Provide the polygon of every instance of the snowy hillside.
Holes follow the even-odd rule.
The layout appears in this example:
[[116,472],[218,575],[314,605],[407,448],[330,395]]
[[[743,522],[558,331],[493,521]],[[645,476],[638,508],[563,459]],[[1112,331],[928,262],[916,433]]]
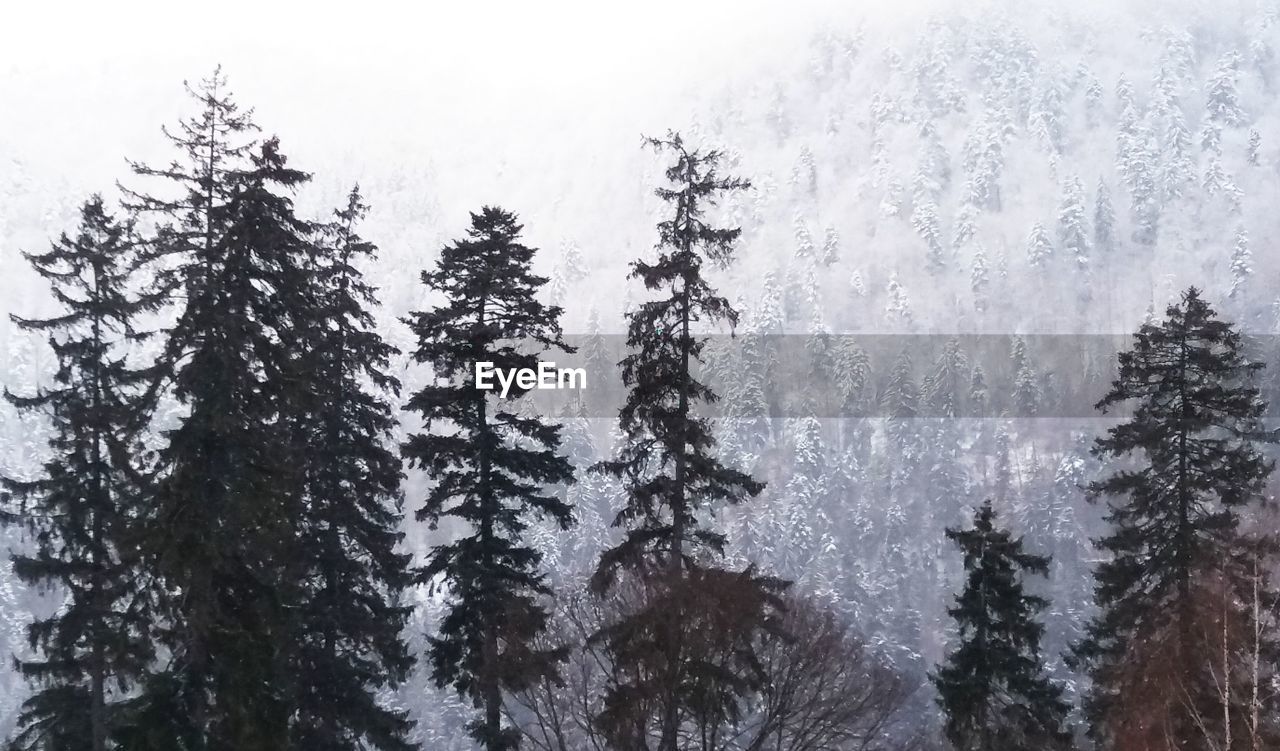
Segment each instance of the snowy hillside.
[[[743,312],[742,333],[832,339],[813,367],[873,419],[842,419],[789,396],[767,354],[723,364],[720,385],[735,422],[721,427],[723,454],[769,484],[759,503],[724,515],[734,560],[753,560],[844,611],[917,681],[948,644],[946,601],[960,583],[960,560],[942,534],[988,497],[1038,549],[1054,555],[1048,637],[1056,675],[1073,679],[1055,655],[1077,636],[1088,612],[1099,514],[1079,489],[1099,472],[1088,442],[1108,424],[1078,402],[1111,378],[1114,362],[1078,358],[1073,335],[1125,335],[1195,284],[1224,315],[1260,336],[1280,333],[1280,212],[1280,3],[1178,1],[1086,4],[1000,2],[887,10],[804,8],[769,43],[766,33],[711,46],[703,64],[687,57],[652,74],[577,89],[543,109],[503,88],[522,109],[482,120],[458,93],[432,94],[432,72],[413,71],[412,42],[348,72],[314,47],[308,71],[245,43],[226,54],[231,84],[296,166],[316,174],[298,202],[312,216],[330,210],[356,180],[373,208],[365,233],[382,251],[370,280],[382,289],[380,319],[389,340],[407,351],[411,335],[398,319],[423,301],[417,276],[482,203],[500,203],[520,216],[573,335],[619,334],[625,311],[646,298],[640,284],[626,280],[628,263],[653,247],[662,162],[641,148],[640,135],[679,130],[689,142],[725,150],[729,170],[753,184],[722,208],[722,217],[745,228],[737,262],[713,278]],[[8,389],[26,392],[47,383],[54,363],[44,344],[8,323],[7,314],[48,314],[53,303],[20,256],[71,226],[84,195],[132,180],[124,158],[157,161],[168,155],[158,127],[188,113],[180,81],[202,76],[220,51],[201,48],[159,66],[141,55],[121,55],[81,69],[0,57],[0,314],[0,372]],[[618,487],[599,477],[570,489],[584,525],[568,539],[542,529],[540,543],[564,581],[578,581],[589,568],[617,501]],[[433,749],[469,748],[453,733],[464,719],[452,694],[436,691],[420,671],[395,699],[418,720],[417,737]],[[0,472],[29,475],[42,455],[47,427],[0,406]],[[20,651],[27,612],[52,606],[0,571],[0,652]],[[934,336],[929,359],[862,358],[857,333]],[[594,415],[572,421],[574,462],[584,466],[612,451],[612,420]],[[0,737],[11,728],[23,692],[6,659],[0,662]],[[418,645],[438,614],[439,603],[423,590],[411,640]],[[944,346],[951,334],[992,336],[996,356]],[[436,536],[411,522],[409,547],[420,554]],[[400,360],[396,371],[410,387],[422,377]],[[410,472],[409,498],[424,481]]]

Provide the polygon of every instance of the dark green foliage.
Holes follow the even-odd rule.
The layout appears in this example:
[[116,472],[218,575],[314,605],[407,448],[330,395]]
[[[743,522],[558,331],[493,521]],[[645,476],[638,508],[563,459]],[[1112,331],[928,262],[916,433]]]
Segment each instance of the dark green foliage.
[[47,332],[58,363],[54,387],[31,396],[4,394],[17,408],[49,415],[53,425],[49,457],[38,480],[0,479],[0,485],[15,502],[5,519],[25,526],[33,536],[33,550],[13,556],[15,574],[26,584],[54,588],[67,598],[58,612],[29,624],[27,636],[38,657],[18,662],[18,669],[37,686],[24,704],[14,748],[47,751],[102,751],[120,719],[120,698],[133,687],[153,656],[147,627],[152,600],[136,554],[136,536],[145,500],[138,483],[139,433],[150,414],[144,388],[150,372],[130,366],[122,345],[146,337],[136,326],[140,316],[155,311],[161,302],[156,294],[138,294],[132,289],[136,260],[136,237],[131,224],[118,222],[107,212],[100,196],[94,196],[80,209],[81,223],[73,238],[64,234],[45,254],[25,254],[37,272],[49,281],[62,312],[46,320],[13,319],[23,330]]
[[[138,718],[163,721],[167,726],[134,728],[130,733],[152,737],[152,747],[274,751],[287,747],[296,669],[291,651],[304,565],[298,532],[306,513],[303,491],[305,452],[295,430],[310,377],[299,355],[306,342],[311,287],[307,269],[311,227],[295,217],[289,194],[309,176],[288,167],[275,139],[252,143],[253,126],[223,91],[224,81],[217,74],[194,93],[204,109],[171,137],[182,156],[163,170],[136,166],[138,173],[165,179],[165,198],[134,194],[135,204],[166,222],[154,238],[152,253],[164,257],[167,273],[160,279],[183,300],[160,357],[176,399],[187,411],[180,424],[165,434],[154,507],[144,549],[167,594],[158,634],[168,660],[148,686],[177,692],[169,696],[147,691],[136,701]],[[159,703],[178,711],[163,712],[147,707]]]
[[[1274,466],[1261,455],[1254,442],[1270,439],[1261,432],[1260,419],[1266,407],[1251,382],[1260,365],[1244,359],[1240,335],[1191,288],[1168,310],[1164,322],[1145,324],[1135,336],[1132,349],[1119,355],[1119,374],[1098,409],[1130,404],[1134,413],[1097,440],[1093,453],[1102,457],[1129,458],[1135,463],[1089,485],[1090,495],[1111,497],[1106,518],[1113,531],[1098,543],[1110,556],[1096,570],[1095,599],[1102,612],[1089,624],[1086,637],[1074,650],[1076,659],[1092,678],[1093,688],[1085,708],[1093,736],[1102,742],[1146,742],[1157,736],[1185,745],[1202,736],[1201,719],[1213,729],[1222,713],[1206,655],[1214,653],[1201,642],[1205,624],[1219,617],[1217,597],[1204,597],[1209,578],[1221,579],[1241,602],[1249,602],[1252,584],[1239,560],[1248,547],[1239,530],[1239,509],[1259,499]],[[1157,709],[1153,708],[1162,686],[1176,694]]]
[[414,748],[403,739],[411,724],[404,714],[380,706],[373,692],[403,682],[413,662],[400,635],[411,611],[398,603],[398,594],[409,584],[408,556],[395,551],[399,541],[401,460],[388,443],[396,422],[385,395],[398,393],[399,383],[386,373],[397,350],[383,341],[373,326],[374,289],[363,280],[360,265],[372,259],[377,249],[355,231],[367,211],[357,188],[350,191],[347,204],[319,233],[310,269],[313,307],[302,356],[311,379],[300,423],[306,448],[305,513],[297,542],[303,571],[294,675],[298,689],[291,737],[294,748],[311,751]]
[[[620,666],[605,699],[605,721],[615,742],[631,747],[655,733],[658,749],[675,750],[681,724],[696,720],[707,728],[733,721],[738,701],[751,685],[752,642],[758,630],[769,628],[783,583],[748,571],[738,574],[716,570],[715,561],[723,551],[725,536],[707,523],[709,509],[759,495],[764,485],[718,460],[710,423],[696,414],[696,405],[714,403],[718,395],[692,375],[706,342],[697,329],[725,321],[734,326],[739,314],[703,278],[704,262],[729,264],[740,229],[708,225],[704,214],[725,193],[747,188],[746,181],[718,174],[720,152],[689,150],[674,132],[665,139],[648,139],[647,144],[676,158],[665,174],[672,187],[657,188],[656,194],[670,205],[672,214],[658,224],[657,259],[633,261],[631,276],[663,296],[646,302],[628,314],[628,346],[631,352],[620,364],[629,395],[618,416],[625,440],[615,459],[599,463],[596,469],[623,480],[626,502],[612,523],[624,530],[622,542],[603,552],[590,586],[599,594],[609,593],[622,571],[643,581],[646,600],[596,634]],[[710,598],[689,597],[694,582],[720,579],[745,582],[755,595],[736,598],[743,609],[724,620],[740,631],[723,636],[736,647],[733,669],[702,670],[710,656],[701,653],[697,626],[710,620],[697,607],[711,607]]]
[[1064,724],[1069,708],[1062,699],[1062,688],[1047,679],[1040,647],[1045,628],[1036,618],[1049,604],[1044,598],[1024,593],[1024,574],[1048,575],[1049,558],[1024,552],[1022,541],[996,525],[996,515],[989,500],[976,513],[972,530],[947,529],[945,533],[964,553],[965,587],[948,612],[958,625],[959,643],[933,677],[945,721],[945,735],[956,751],[1043,751],[1069,748],[1072,739]]
[[[547,280],[530,272],[535,250],[519,242],[521,227],[512,213],[487,206],[473,216],[467,236],[444,247],[436,270],[422,273],[424,286],[445,298],[439,306],[412,314],[406,321],[418,338],[413,360],[434,369],[428,383],[411,397],[406,408],[422,415],[427,427],[402,445],[405,459],[429,472],[433,483],[416,515],[434,525],[444,517],[464,524],[464,534],[434,548],[420,574],[421,581],[446,585],[450,601],[438,634],[429,640],[432,673],[439,686],[452,685],[483,711],[471,725],[471,736],[487,751],[517,748],[518,732],[501,724],[502,690],[518,690],[555,670],[565,651],[537,649],[534,639],[545,630],[548,613],[541,599],[551,594],[540,568],[541,556],[526,538],[534,515],[550,517],[564,530],[571,524],[571,509],[547,487],[573,481],[571,463],[559,453],[560,427],[549,420],[519,415],[514,408],[491,403],[491,393],[475,387],[474,363],[491,361],[497,369],[536,368],[539,350],[565,349],[558,320],[562,309],[540,303],[535,297]],[[527,392],[515,384],[507,395],[512,401]]]
[[665,292],[665,297],[643,303],[628,315],[628,347],[633,351],[620,363],[628,397],[618,416],[626,440],[616,459],[599,463],[598,469],[625,481],[627,502],[613,524],[626,529],[624,540],[603,555],[592,585],[600,592],[608,589],[619,567],[644,571],[660,564],[675,570],[696,565],[696,559],[723,551],[724,536],[706,526],[696,515],[701,508],[719,503],[736,503],[759,494],[764,486],[748,475],[723,465],[714,454],[714,439],[707,420],[695,415],[694,406],[716,402],[717,394],[693,377],[691,369],[706,344],[693,328],[700,324],[737,323],[738,313],[703,279],[703,262],[729,263],[740,229],[715,228],[705,223],[704,212],[724,193],[748,188],[746,180],[718,175],[719,152],[689,151],[676,133],[664,140],[650,139],[648,144],[661,151],[672,151],[677,159],[665,174],[674,187],[656,189],[656,194],[673,206],[673,216],[659,223],[658,258],[653,262],[633,261],[630,277],[640,279],[648,290]]

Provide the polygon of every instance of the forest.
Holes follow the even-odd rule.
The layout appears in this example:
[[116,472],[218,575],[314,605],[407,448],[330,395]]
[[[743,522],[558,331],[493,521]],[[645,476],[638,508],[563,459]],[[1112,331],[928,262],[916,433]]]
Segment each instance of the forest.
[[[439,173],[405,162],[352,174],[332,153],[293,148],[220,66],[192,80],[150,144],[98,186],[48,182],[0,141],[0,300],[0,444],[0,650],[0,747],[16,751],[328,750],[761,751],[1257,751],[1280,748],[1280,599],[1274,469],[1280,441],[1280,289],[1271,283],[1280,151],[1272,143],[1280,9],[1269,5],[1139,28],[1132,49],[1115,43],[1136,22],[1052,14],[1024,26],[998,11],[939,13],[904,34],[860,23],[813,34],[794,68],[709,94],[606,165],[597,157],[544,170],[526,206],[453,201]],[[502,375],[550,363],[585,374],[585,381],[550,389],[515,378],[481,389],[479,363]],[[591,171],[608,187],[592,211]]]

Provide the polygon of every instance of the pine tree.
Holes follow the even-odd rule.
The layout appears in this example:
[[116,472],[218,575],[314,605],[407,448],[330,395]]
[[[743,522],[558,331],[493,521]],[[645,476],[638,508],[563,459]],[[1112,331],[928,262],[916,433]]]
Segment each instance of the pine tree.
[[1043,395],[1037,373],[1028,363],[1016,370],[1014,374],[1014,386],[1012,397],[1015,415],[1022,417],[1036,417],[1040,412]]
[[865,408],[865,401],[871,380],[871,365],[869,355],[851,337],[841,337],[836,340],[833,356],[835,373],[834,382],[840,401],[838,414],[845,417],[861,417]]
[[918,436],[914,430],[914,418],[921,416],[920,391],[913,377],[914,366],[909,351],[904,348],[895,359],[886,384],[879,396],[880,414],[889,420],[886,430],[890,438],[909,462],[918,452]]
[[41,320],[13,319],[24,330],[48,333],[58,364],[54,388],[28,396],[4,394],[21,411],[49,415],[54,430],[41,477],[31,480],[0,478],[0,486],[18,502],[7,519],[24,526],[32,535],[35,549],[13,556],[14,575],[28,585],[61,588],[67,597],[58,612],[30,623],[26,632],[37,657],[16,662],[19,672],[39,686],[23,705],[13,749],[106,751],[111,733],[121,724],[123,702],[154,658],[149,629],[153,597],[137,554],[137,535],[146,511],[146,495],[138,481],[139,435],[150,415],[145,386],[152,373],[130,366],[122,346],[147,336],[136,328],[139,316],[157,310],[162,300],[157,292],[139,293],[134,289],[137,239],[132,224],[119,222],[109,214],[100,195],[85,202],[74,238],[64,234],[46,253],[25,255],[39,275],[48,280],[62,309],[57,316]]
[[[420,582],[447,586],[448,606],[437,635],[430,638],[431,673],[440,688],[451,684],[481,712],[469,727],[472,738],[487,751],[518,748],[519,732],[502,724],[503,690],[520,690],[533,681],[554,675],[564,650],[540,648],[537,639],[546,628],[549,613],[542,599],[552,594],[539,567],[541,557],[526,534],[535,517],[547,517],[562,530],[571,527],[571,509],[546,486],[573,481],[572,465],[560,453],[560,425],[491,402],[490,394],[471,381],[476,363],[491,362],[497,371],[537,368],[538,356],[512,342],[517,339],[538,349],[572,351],[562,340],[559,308],[543,305],[536,296],[546,280],[530,271],[535,250],[520,243],[522,228],[514,214],[492,206],[472,214],[467,236],[443,247],[437,269],[422,273],[423,285],[446,298],[440,306],[411,314],[406,321],[418,339],[413,360],[433,368],[433,378],[410,398],[405,408],[421,414],[429,430],[409,436],[402,448],[406,460],[430,473],[434,482],[416,516],[434,526],[443,518],[457,519],[467,528],[464,535],[434,548],[419,574]],[[516,380],[505,398],[514,401],[529,391]],[[451,428],[446,432],[430,431],[440,423]]]
[[1061,152],[1065,134],[1064,121],[1063,95],[1058,81],[1051,77],[1043,87],[1036,98],[1028,120],[1028,129],[1048,152],[1055,153]]
[[972,241],[976,233],[976,209],[970,204],[963,204],[956,216],[953,229],[952,252],[957,254]]
[[1100,178],[1098,184],[1095,201],[1093,221],[1094,235],[1094,246],[1100,253],[1105,255],[1115,249],[1115,215],[1111,200],[1109,189],[1105,181]]
[[926,263],[929,270],[935,273],[945,268],[946,261],[941,236],[941,232],[936,205],[931,202],[919,204],[913,212],[911,220],[914,227],[926,246]]
[[[757,629],[765,627],[779,584],[756,575],[752,569],[737,574],[715,566],[724,549],[725,535],[708,525],[708,511],[716,505],[740,503],[759,494],[764,485],[718,460],[709,423],[694,412],[698,404],[714,403],[718,396],[691,373],[706,344],[693,327],[725,321],[736,326],[739,314],[702,278],[704,262],[729,264],[740,229],[713,227],[703,216],[723,195],[749,187],[746,181],[719,173],[720,152],[689,149],[677,132],[646,142],[656,150],[675,155],[665,174],[671,186],[658,188],[656,194],[671,206],[672,213],[658,225],[660,251],[655,261],[634,260],[631,275],[662,296],[643,304],[629,316],[628,345],[632,352],[621,362],[628,397],[618,416],[625,440],[616,458],[597,464],[597,470],[624,480],[625,502],[612,523],[623,530],[622,541],[602,554],[591,584],[596,593],[610,592],[624,572],[646,583],[651,592],[645,602],[596,634],[620,661],[621,681],[607,692],[602,720],[615,742],[632,747],[648,734],[650,722],[656,725],[658,751],[676,751],[681,724],[693,709],[720,722],[734,715],[740,695],[749,689],[751,673],[740,663],[737,670],[711,670],[697,650],[704,637],[689,630],[698,622],[716,615],[698,608],[730,606],[743,617],[733,619],[740,633],[719,634],[749,651],[740,658],[750,664],[750,644]],[[734,589],[742,599],[716,605],[715,590]]]
[[1132,402],[1134,414],[1095,442],[1094,453],[1102,457],[1140,456],[1145,461],[1089,485],[1090,496],[1110,496],[1107,518],[1112,531],[1098,543],[1110,556],[1095,572],[1095,598],[1101,613],[1089,623],[1085,639],[1074,647],[1074,662],[1089,671],[1093,688],[1084,708],[1093,738],[1104,744],[1119,742],[1165,748],[1197,748],[1203,727],[1219,730],[1223,711],[1204,653],[1217,654],[1212,643],[1205,644],[1205,618],[1214,619],[1219,597],[1205,596],[1209,579],[1221,579],[1230,590],[1242,593],[1247,585],[1236,562],[1245,546],[1239,527],[1240,510],[1258,499],[1273,468],[1254,443],[1266,439],[1259,425],[1265,406],[1250,381],[1261,365],[1244,359],[1241,336],[1191,288],[1168,310],[1164,322],[1144,324],[1135,336],[1132,349],[1119,355],[1119,375],[1098,407],[1103,410]]
[[824,232],[824,237],[821,255],[822,265],[829,266],[839,261],[840,255],[840,239],[839,234],[836,228],[832,226],[827,226]]
[[898,280],[898,276],[895,271],[890,277],[887,288],[888,300],[885,311],[886,317],[891,324],[896,323],[908,327],[913,323],[913,317],[909,300],[905,290]]
[[792,172],[791,182],[795,186],[803,190],[810,196],[816,195],[817,189],[817,171],[814,156],[808,146],[802,146]]
[[1251,253],[1249,247],[1249,236],[1244,227],[1239,227],[1236,232],[1233,250],[1230,263],[1231,281],[1229,296],[1234,298],[1243,291],[1252,273]]
[[1259,166],[1261,159],[1262,138],[1260,132],[1255,129],[1250,129],[1247,150],[1247,160],[1250,165],[1255,166]]
[[988,291],[990,280],[986,257],[984,248],[980,245],[975,248],[972,260],[970,279],[975,311],[983,314],[987,309],[989,301]]
[[1058,237],[1062,248],[1075,263],[1079,270],[1087,270],[1089,263],[1090,245],[1087,227],[1083,186],[1078,178],[1073,177],[1065,182],[1058,220]]
[[1028,236],[1027,247],[1027,253],[1028,265],[1034,268],[1043,268],[1053,256],[1054,250],[1052,242],[1046,229],[1041,223],[1035,222]]
[[569,284],[575,284],[586,278],[590,273],[579,245],[571,240],[566,240],[561,243],[559,259],[557,263],[557,274]]
[[947,340],[931,371],[922,384],[922,394],[930,417],[953,419],[961,415],[963,411],[963,403],[970,371],[969,359],[961,347],[958,338],[952,337]]
[[401,461],[389,442],[397,423],[387,397],[398,393],[399,383],[386,372],[396,351],[374,329],[375,290],[364,281],[360,266],[375,257],[376,247],[359,236],[357,229],[367,210],[357,187],[352,189],[345,204],[318,233],[310,266],[314,300],[304,359],[313,378],[302,424],[306,432],[306,513],[298,541],[304,600],[298,615],[296,678],[298,690],[290,740],[295,748],[338,751],[360,751],[371,748],[399,751],[414,748],[404,737],[411,724],[403,713],[381,706],[375,693],[403,682],[413,662],[400,635],[411,614],[397,599],[409,582],[409,557],[394,550],[399,541]]
[[793,215],[793,226],[796,245],[795,250],[795,258],[800,259],[811,259],[815,253],[815,249],[812,237],[802,212],[798,211]]
[[1062,688],[1047,678],[1040,646],[1045,627],[1035,619],[1050,604],[1041,597],[1025,594],[1023,577],[1028,574],[1048,575],[1049,558],[1025,552],[1022,541],[996,525],[996,515],[989,500],[976,512],[972,530],[946,529],[946,536],[964,552],[965,588],[948,611],[958,626],[960,643],[949,652],[941,668],[932,677],[945,718],[945,735],[956,751],[1034,751],[1071,748],[1071,735],[1066,726],[1068,707],[1062,698]]
[[172,386],[172,397],[187,410],[179,425],[164,435],[153,509],[143,548],[167,594],[157,628],[167,661],[148,677],[122,741],[128,748],[262,751],[287,747],[297,666],[291,635],[300,595],[298,536],[307,516],[301,489],[307,453],[299,440],[300,415],[312,378],[303,365],[312,285],[307,269],[312,227],[295,217],[289,193],[310,178],[287,166],[276,139],[254,142],[254,125],[225,92],[225,81],[217,71],[193,93],[204,109],[170,136],[181,158],[159,170],[135,164],[136,173],[165,180],[165,197],[131,194],[133,205],[162,219],[150,251],[167,259],[160,282],[179,293],[183,304],[167,334],[160,361]]
[[1100,81],[1091,74],[1085,88],[1084,96],[1085,110],[1085,117],[1087,128],[1096,129],[1100,123],[1104,105],[1103,103],[1105,93]]
[[1202,151],[1216,158],[1221,158],[1222,154],[1222,149],[1221,142],[1223,133],[1221,124],[1211,120],[1206,122],[1201,132],[1201,145]]
[[1131,202],[1130,211],[1133,230],[1132,235],[1134,242],[1143,246],[1154,246],[1158,238],[1161,209],[1159,187],[1155,167],[1159,162],[1159,154],[1151,130],[1144,124],[1138,124],[1129,140],[1131,144],[1127,149],[1120,167],[1130,192]]
[[1213,122],[1228,126],[1234,126],[1243,122],[1244,114],[1240,106],[1236,83],[1241,60],[1239,53],[1232,51],[1223,55],[1219,60],[1214,73],[1205,88],[1206,96],[1206,106],[1208,118]]
[[1182,196],[1187,185],[1194,183],[1194,157],[1191,151],[1191,135],[1187,127],[1180,107],[1175,102],[1168,105],[1167,123],[1163,147],[1165,154],[1160,176],[1162,200],[1169,203]]

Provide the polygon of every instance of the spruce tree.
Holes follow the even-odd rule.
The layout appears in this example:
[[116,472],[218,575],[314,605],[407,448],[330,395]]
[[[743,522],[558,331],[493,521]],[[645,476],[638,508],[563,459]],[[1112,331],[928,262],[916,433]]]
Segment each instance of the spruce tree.
[[121,742],[128,748],[264,751],[287,748],[297,674],[294,635],[303,575],[299,533],[307,512],[302,497],[306,448],[298,439],[299,414],[313,381],[301,358],[311,303],[307,267],[312,227],[295,217],[290,194],[309,177],[287,166],[276,140],[255,141],[252,121],[236,107],[218,71],[193,91],[203,110],[170,135],[180,158],[160,169],[135,164],[138,175],[165,180],[163,195],[131,194],[135,207],[163,221],[148,252],[164,258],[161,284],[175,291],[182,304],[167,335],[160,362],[174,399],[186,410],[178,425],[166,432],[143,551],[167,593],[157,628],[166,661],[147,679]]
[[39,687],[24,703],[13,748],[70,751],[104,751],[121,717],[121,703],[153,658],[148,619],[153,599],[137,557],[137,534],[146,499],[138,480],[139,434],[150,413],[145,388],[151,374],[128,363],[126,346],[147,336],[137,328],[138,318],[159,308],[159,295],[135,291],[136,239],[132,223],[119,221],[109,214],[100,195],[84,203],[74,238],[64,234],[46,253],[25,255],[38,274],[49,281],[62,311],[42,320],[12,319],[25,331],[48,332],[58,365],[53,388],[28,396],[4,394],[20,410],[49,415],[54,429],[42,475],[33,481],[0,477],[0,486],[18,502],[5,519],[22,524],[32,535],[34,549],[13,556],[14,572],[23,583],[62,590],[66,600],[56,613],[30,623],[26,633],[38,656],[16,663],[20,672]]
[[1236,230],[1230,264],[1231,281],[1228,296],[1234,298],[1241,294],[1243,290],[1247,289],[1249,279],[1253,272],[1252,265],[1252,258],[1249,246],[1249,236],[1247,230],[1242,226]]
[[311,309],[302,357],[312,381],[299,414],[305,455],[305,515],[299,522],[298,550],[303,590],[295,637],[298,653],[294,661],[297,691],[291,737],[293,748],[321,751],[398,750],[414,748],[403,737],[411,725],[403,712],[391,711],[378,703],[376,692],[404,681],[413,662],[400,635],[411,609],[398,603],[399,594],[409,583],[409,556],[395,551],[399,541],[401,460],[389,442],[397,423],[387,396],[398,394],[399,382],[388,374],[391,358],[399,353],[374,330],[375,291],[364,279],[360,267],[374,258],[377,248],[356,231],[367,210],[357,187],[349,193],[346,204],[317,233],[309,267]]
[[1027,248],[1027,257],[1028,265],[1033,268],[1044,268],[1054,255],[1054,247],[1047,231],[1043,224],[1035,222],[1028,237]]
[[1072,176],[1064,185],[1058,220],[1058,238],[1061,248],[1075,263],[1078,269],[1083,271],[1088,268],[1091,248],[1085,218],[1086,212],[1083,187],[1079,178]]
[[1040,647],[1045,628],[1036,618],[1049,605],[1045,599],[1025,593],[1023,577],[1028,574],[1047,575],[1049,558],[1025,552],[1022,540],[996,525],[996,514],[989,500],[977,511],[971,530],[946,529],[945,535],[964,552],[965,588],[948,611],[959,628],[959,643],[932,677],[944,713],[946,738],[957,751],[1040,751],[1071,748],[1071,735],[1065,726],[1068,707],[1062,699],[1062,688],[1047,678]]
[[[1085,707],[1091,734],[1101,743],[1157,744],[1160,748],[1194,748],[1206,728],[1220,731],[1224,707],[1208,657],[1220,648],[1206,642],[1205,623],[1221,617],[1219,597],[1205,595],[1210,581],[1220,581],[1244,603],[1254,582],[1238,559],[1251,546],[1239,530],[1240,510],[1259,499],[1274,465],[1263,457],[1255,442],[1271,439],[1260,430],[1265,406],[1251,380],[1261,365],[1245,360],[1240,333],[1223,321],[1192,287],[1168,310],[1164,321],[1144,324],[1134,337],[1132,349],[1119,355],[1119,374],[1098,409],[1131,404],[1134,413],[1095,442],[1094,453],[1100,457],[1131,458],[1136,463],[1089,485],[1090,495],[1110,497],[1106,519],[1112,530],[1098,544],[1110,557],[1095,571],[1095,599],[1101,612],[1088,626],[1085,638],[1073,648],[1074,661],[1088,672],[1093,686]],[[1238,709],[1227,701],[1228,717]]]
[[[718,396],[692,372],[707,342],[695,328],[723,322],[735,325],[739,317],[726,298],[719,296],[703,276],[704,263],[729,264],[740,229],[711,226],[704,215],[723,195],[749,187],[746,181],[719,173],[720,152],[689,149],[677,132],[645,141],[657,151],[675,156],[665,175],[671,186],[655,190],[672,211],[658,226],[657,258],[633,261],[631,275],[660,296],[644,303],[629,314],[627,346],[631,351],[620,364],[629,396],[618,414],[624,442],[615,458],[598,464],[596,469],[623,480],[625,502],[612,523],[623,530],[622,541],[602,554],[590,586],[601,596],[613,590],[622,571],[644,584],[647,599],[596,635],[619,661],[619,681],[606,692],[603,722],[614,741],[627,747],[643,743],[652,730],[659,751],[675,751],[681,723],[695,710],[703,717],[724,720],[750,682],[738,666],[712,665],[710,656],[700,652],[711,638],[727,640],[747,662],[755,629],[768,627],[770,604],[781,583],[747,572],[727,572],[715,566],[724,550],[725,536],[707,523],[715,506],[740,503],[759,494],[764,486],[743,472],[725,466],[716,456],[710,423],[696,413],[697,405],[714,403]],[[694,634],[695,624],[724,618],[724,608],[734,609],[735,633]],[[733,591],[733,602],[718,597]]]
[[1100,178],[1098,184],[1095,200],[1093,219],[1094,236],[1093,241],[1094,247],[1102,254],[1107,254],[1114,250],[1115,242],[1115,215],[1110,196],[1110,191],[1105,181]]
[[[406,321],[418,338],[413,360],[433,368],[432,380],[411,396],[406,408],[422,415],[428,429],[408,438],[401,450],[408,462],[429,472],[433,483],[416,515],[434,526],[443,518],[455,519],[466,527],[462,536],[434,548],[418,576],[423,583],[441,583],[448,591],[448,605],[437,635],[429,639],[432,675],[439,686],[451,685],[474,702],[480,714],[470,725],[471,736],[487,751],[518,748],[519,733],[502,722],[503,690],[517,691],[554,672],[565,651],[540,649],[538,638],[546,628],[549,613],[542,600],[551,594],[540,566],[541,556],[527,538],[534,516],[550,517],[563,531],[571,525],[571,510],[548,486],[573,481],[572,465],[560,452],[560,426],[552,420],[523,416],[514,407],[493,403],[491,393],[476,387],[475,364],[488,361],[500,371],[537,367],[538,354],[529,349],[571,351],[562,340],[558,307],[544,305],[535,297],[547,280],[531,273],[535,250],[520,243],[521,227],[514,214],[494,206],[473,214],[467,236],[443,247],[437,269],[421,274],[424,286],[445,298],[440,306],[411,314]],[[529,391],[516,380],[507,394],[508,402]]]

